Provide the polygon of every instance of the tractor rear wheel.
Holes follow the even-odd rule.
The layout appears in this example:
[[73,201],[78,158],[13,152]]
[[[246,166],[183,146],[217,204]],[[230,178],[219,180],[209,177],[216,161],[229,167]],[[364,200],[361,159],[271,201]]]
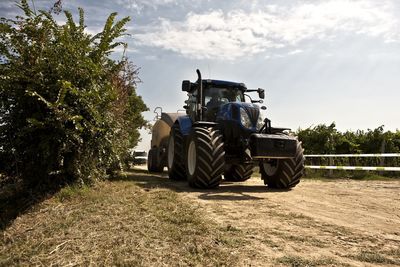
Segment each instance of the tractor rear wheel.
[[159,149],[155,148],[153,148],[149,150],[148,155],[147,165],[149,173],[150,172],[156,172],[158,173],[163,171],[163,167],[164,167],[160,159],[159,154]]
[[297,147],[296,154],[294,158],[284,159],[275,159],[268,162],[264,162],[260,163],[260,169],[261,177],[266,185],[271,188],[281,189],[285,189],[290,188],[296,186],[300,182],[300,178],[303,176],[304,170],[304,157],[303,152],[304,150],[301,145],[301,142],[297,142]]
[[167,157],[168,157],[167,163],[168,171],[169,178],[175,180],[185,180],[186,176],[184,160],[184,144],[183,136],[181,132],[178,124],[174,124],[171,129],[168,145]]
[[253,165],[251,164],[235,164],[228,167],[224,174],[224,178],[226,181],[230,181],[239,182],[248,180],[251,176],[253,172]]
[[147,166],[148,171],[150,172],[154,172],[155,166],[155,160],[154,153],[154,149],[150,149],[148,153]]
[[194,127],[190,133],[186,153],[186,172],[188,176],[188,181],[190,186],[200,188],[213,188],[218,187],[222,179],[222,175],[224,171],[225,155],[223,137],[219,131],[212,127]]

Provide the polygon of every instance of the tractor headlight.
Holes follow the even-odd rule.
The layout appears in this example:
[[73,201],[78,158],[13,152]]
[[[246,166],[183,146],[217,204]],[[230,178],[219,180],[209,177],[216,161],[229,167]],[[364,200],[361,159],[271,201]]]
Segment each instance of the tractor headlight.
[[253,126],[249,116],[247,112],[242,108],[240,108],[240,117],[241,123],[244,127],[249,128],[251,128]]
[[257,130],[259,130],[263,127],[264,123],[263,116],[262,118],[261,112],[258,117],[257,124]]

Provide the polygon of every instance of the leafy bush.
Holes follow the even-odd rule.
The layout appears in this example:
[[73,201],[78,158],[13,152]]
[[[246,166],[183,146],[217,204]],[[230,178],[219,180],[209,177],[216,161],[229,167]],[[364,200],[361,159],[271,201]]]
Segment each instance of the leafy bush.
[[[296,134],[302,142],[305,150],[305,154],[367,154],[390,153],[400,153],[400,131],[393,132],[389,131],[384,131],[383,125],[373,130],[361,131],[363,130],[341,132],[336,129],[335,122],[328,126],[321,124],[311,128],[303,129],[299,129]],[[315,165],[322,166],[326,165],[347,166],[400,166],[400,157],[388,158],[371,157],[365,158],[360,157],[348,158],[341,158],[313,157],[307,159],[307,165]],[[355,173],[351,172],[351,176],[355,176],[359,175],[365,176],[368,172],[364,171]],[[385,175],[393,177],[399,175],[398,173],[386,172]],[[325,171],[318,171],[308,170],[308,175],[314,172],[318,174],[325,173]],[[345,171],[334,171],[340,175],[349,173]]]
[[324,123],[310,128],[297,130],[296,134],[303,143],[303,146],[307,154],[346,154],[369,153],[379,153],[383,152],[388,153],[400,153],[400,131],[393,132],[389,131],[384,131],[383,125],[373,130],[369,129],[367,131],[357,130],[356,132],[348,131],[342,133],[337,130],[335,123],[333,123],[327,127]]
[[110,55],[115,47],[126,44],[115,41],[125,33],[124,25],[129,21],[128,17],[119,21],[115,20],[117,14],[113,13],[107,18],[103,31],[93,36],[85,32],[84,11],[79,8],[79,22],[76,24],[70,11],[64,11],[67,23],[59,25],[53,17],[54,12],[60,12],[59,8],[35,12],[31,9],[26,0],[22,0],[19,6],[25,15],[11,19],[2,18],[0,26],[0,115],[0,157],[3,161],[0,168],[9,174],[19,176],[29,183],[35,184],[60,173],[68,181],[79,180],[86,183],[119,166],[128,149],[135,146],[139,137],[138,128],[144,126],[145,122],[141,114],[147,107],[135,91],[138,69],[124,56],[119,60],[112,59]]

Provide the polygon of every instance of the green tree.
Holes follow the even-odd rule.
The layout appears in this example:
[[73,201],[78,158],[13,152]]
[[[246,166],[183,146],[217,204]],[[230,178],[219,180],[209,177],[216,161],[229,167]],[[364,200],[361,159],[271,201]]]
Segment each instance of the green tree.
[[84,11],[79,8],[79,22],[75,22],[70,11],[64,11],[67,22],[63,25],[58,25],[53,16],[54,10],[33,12],[26,0],[22,0],[19,5],[24,14],[13,19],[0,18],[0,149],[3,171],[19,176],[29,183],[36,183],[60,173],[66,180],[89,182],[118,166],[128,149],[135,146],[139,138],[138,129],[146,124],[141,114],[147,107],[135,91],[137,80],[138,70],[125,56],[118,60],[111,59],[110,55],[117,46],[127,46],[115,40],[125,34],[125,25],[129,20],[128,16],[119,21],[115,20],[117,14],[113,13],[108,17],[102,31],[93,36],[85,32]]
[[314,127],[310,127],[304,130],[300,129],[295,133],[303,143],[304,148],[306,153],[311,154],[327,154],[332,153],[335,149],[335,145],[337,137],[337,132],[335,123],[330,124],[332,125],[327,126],[323,124],[318,125]]
[[346,154],[369,153],[381,153],[383,147],[385,153],[398,153],[400,150],[400,131],[393,132],[389,131],[384,131],[384,126],[380,126],[373,130],[369,129],[365,131],[362,130],[341,132],[336,129],[335,122],[328,126],[323,124],[304,129],[300,129],[295,133],[303,143],[306,153],[311,154]]

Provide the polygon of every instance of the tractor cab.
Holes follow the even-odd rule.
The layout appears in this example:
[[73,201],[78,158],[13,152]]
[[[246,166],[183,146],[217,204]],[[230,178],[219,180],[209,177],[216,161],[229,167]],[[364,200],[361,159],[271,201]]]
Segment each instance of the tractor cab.
[[215,122],[216,120],[217,114],[221,107],[226,104],[233,102],[244,102],[244,90],[236,87],[217,87],[212,85],[205,88],[204,93],[205,114],[204,119],[206,121],[210,121]]
[[188,100],[185,101],[186,105],[184,107],[187,113],[193,122],[198,121],[202,121],[215,122],[219,111],[225,105],[231,103],[241,103],[245,102],[245,92],[253,92],[258,91],[260,98],[264,98],[264,89],[248,89],[244,83],[239,83],[220,80],[203,79],[200,78],[194,83],[187,80],[182,82],[182,91],[186,91],[188,94]]

